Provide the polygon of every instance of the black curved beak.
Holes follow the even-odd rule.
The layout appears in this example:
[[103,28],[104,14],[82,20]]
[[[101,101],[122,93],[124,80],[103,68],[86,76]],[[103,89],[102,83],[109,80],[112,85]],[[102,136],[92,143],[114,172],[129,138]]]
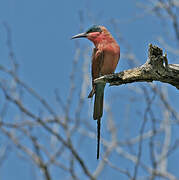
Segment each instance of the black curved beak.
[[72,37],[71,39],[79,38],[83,38],[87,37],[87,34],[85,33],[81,33],[79,34],[78,34]]

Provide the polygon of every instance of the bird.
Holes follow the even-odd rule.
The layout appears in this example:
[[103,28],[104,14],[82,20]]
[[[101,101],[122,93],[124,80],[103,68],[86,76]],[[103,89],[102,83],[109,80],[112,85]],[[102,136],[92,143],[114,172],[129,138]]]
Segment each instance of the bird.
[[103,107],[104,91],[106,83],[94,83],[95,79],[105,75],[114,73],[120,58],[120,47],[109,31],[108,31],[106,27],[99,25],[94,25],[88,29],[87,30],[87,31],[76,35],[71,38],[71,39],[82,38],[86,38],[91,41],[94,45],[95,46],[93,50],[92,57],[92,69],[91,73],[92,77],[92,89],[88,96],[88,98],[92,98],[95,94],[94,106],[93,115],[93,119],[98,121],[97,122],[97,159],[99,159],[100,147],[100,138],[101,120],[103,113]]

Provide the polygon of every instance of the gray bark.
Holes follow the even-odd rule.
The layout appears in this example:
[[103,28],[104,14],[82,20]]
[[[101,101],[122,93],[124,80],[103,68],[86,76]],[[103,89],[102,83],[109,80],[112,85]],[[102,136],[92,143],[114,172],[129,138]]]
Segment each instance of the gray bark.
[[168,64],[167,55],[163,54],[163,50],[160,48],[151,44],[149,46],[148,54],[148,58],[146,62],[146,63],[139,67],[127,70],[117,73],[103,76],[95,80],[95,83],[103,82],[106,83],[110,83],[111,86],[115,85],[119,85],[136,82],[146,82],[159,81],[161,82],[170,84],[178,89],[179,89],[179,64]]

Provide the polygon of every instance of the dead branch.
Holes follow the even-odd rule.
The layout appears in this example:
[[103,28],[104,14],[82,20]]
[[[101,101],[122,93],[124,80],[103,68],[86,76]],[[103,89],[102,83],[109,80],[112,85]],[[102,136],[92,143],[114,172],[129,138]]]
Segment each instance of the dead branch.
[[165,53],[163,56],[163,50],[160,48],[151,44],[149,46],[148,54],[148,58],[146,62],[146,63],[139,67],[123,71],[124,72],[114,73],[116,74],[105,75],[95,80],[95,83],[110,83],[110,86],[116,85],[120,85],[129,83],[138,82],[146,82],[159,81],[161,82],[170,84],[174,86],[178,89],[179,89],[179,64],[168,64],[167,56]]

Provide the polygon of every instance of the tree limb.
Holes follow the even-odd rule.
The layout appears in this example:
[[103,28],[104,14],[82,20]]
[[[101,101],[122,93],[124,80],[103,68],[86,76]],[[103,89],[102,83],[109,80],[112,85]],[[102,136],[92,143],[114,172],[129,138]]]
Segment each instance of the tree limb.
[[168,64],[167,56],[165,53],[163,56],[163,52],[162,49],[158,47],[151,44],[149,46],[148,54],[148,58],[146,62],[146,63],[139,67],[123,71],[118,73],[101,76],[100,78],[95,79],[95,83],[110,83],[110,86],[116,85],[120,85],[129,83],[138,82],[146,82],[159,81],[161,82],[170,84],[174,86],[178,89],[179,89],[179,64]]

